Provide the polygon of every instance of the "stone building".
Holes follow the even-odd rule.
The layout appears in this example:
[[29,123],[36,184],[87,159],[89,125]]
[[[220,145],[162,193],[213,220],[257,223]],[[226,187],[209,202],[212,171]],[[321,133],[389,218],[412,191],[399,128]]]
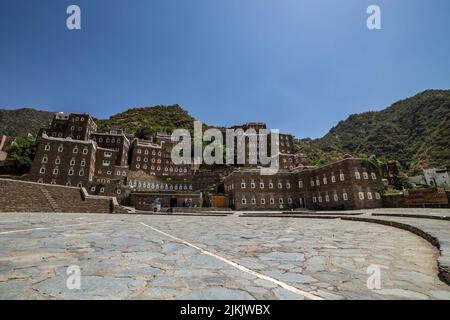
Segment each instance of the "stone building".
[[347,158],[324,166],[301,169],[296,170],[297,172],[294,178],[298,188],[298,193],[299,207],[319,210],[326,209],[343,209],[341,210],[372,208],[382,207],[381,193],[382,191],[382,182],[376,174],[374,170],[364,164],[361,159],[353,158]]
[[91,141],[75,140],[68,138],[59,138],[49,137],[44,133],[39,139],[38,147],[29,176],[29,180],[40,183],[82,187],[88,187],[93,180],[95,168],[97,145]]
[[90,137],[99,147],[107,149],[111,149],[118,152],[118,155],[114,164],[120,166],[127,166],[130,148],[130,141],[128,137],[124,134],[122,130],[110,129],[108,130],[110,131],[102,133],[98,132],[93,132]]
[[161,140],[154,142],[139,139],[135,139],[132,144],[132,148],[130,170],[135,171],[142,171],[149,175],[158,176],[190,176],[193,172],[193,166],[189,164],[183,164],[175,165],[172,161],[171,156],[172,144]]
[[289,209],[298,207],[295,186],[292,182],[293,173],[288,171],[280,171],[275,175],[261,175],[260,169],[256,168],[243,168],[235,170],[224,179],[224,183],[225,191],[228,196],[228,205],[237,210],[270,210]]
[[48,137],[63,138],[70,138],[76,140],[81,140],[85,141],[89,140],[92,133],[97,131],[97,126],[91,116],[87,114],[68,114],[58,113],[54,115],[51,123],[48,128],[44,128],[40,130],[39,136],[43,135],[47,135]]
[[280,171],[276,174],[271,176],[261,175],[259,169],[236,170],[224,179],[225,190],[229,196],[229,205],[237,210],[266,210],[304,208],[318,210],[324,210],[376,208],[382,206],[381,193],[381,182],[374,171],[364,165],[362,159],[349,158],[321,167],[301,167],[288,171]]
[[383,179],[387,180],[387,185],[393,187],[395,184],[395,177],[399,175],[400,172],[396,162],[394,161],[390,161],[392,162],[383,163],[381,166],[382,173]]

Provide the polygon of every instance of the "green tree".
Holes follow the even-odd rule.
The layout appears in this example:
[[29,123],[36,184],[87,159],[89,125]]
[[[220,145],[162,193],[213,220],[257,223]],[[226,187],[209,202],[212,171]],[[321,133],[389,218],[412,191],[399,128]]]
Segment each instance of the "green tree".
[[8,153],[8,159],[14,161],[17,168],[24,169],[30,169],[37,149],[37,144],[36,137],[30,134],[26,137],[18,138],[12,143]]
[[399,173],[398,175],[394,176],[394,185],[397,190],[410,189],[413,187],[409,180],[407,175],[404,173]]

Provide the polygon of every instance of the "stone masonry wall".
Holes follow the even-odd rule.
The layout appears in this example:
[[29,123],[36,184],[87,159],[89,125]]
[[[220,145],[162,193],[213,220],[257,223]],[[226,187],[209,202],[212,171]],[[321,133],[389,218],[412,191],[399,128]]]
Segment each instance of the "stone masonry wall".
[[90,196],[82,189],[77,188],[36,183],[4,179],[0,179],[0,212],[62,212],[85,213],[113,213],[115,208],[113,198],[109,197],[96,197]]
[[383,197],[383,203],[384,207],[390,208],[401,207],[421,207],[434,208],[432,207],[443,208],[450,207],[450,200],[448,194],[445,190],[439,189],[429,188],[431,189],[417,190],[406,192],[402,195],[397,195],[387,196]]

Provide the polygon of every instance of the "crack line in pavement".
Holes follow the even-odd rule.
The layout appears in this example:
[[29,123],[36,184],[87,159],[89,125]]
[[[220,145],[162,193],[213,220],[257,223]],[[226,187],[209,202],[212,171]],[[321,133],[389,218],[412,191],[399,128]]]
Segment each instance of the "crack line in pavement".
[[10,234],[14,233],[27,232],[31,231],[48,230],[57,228],[74,227],[78,226],[91,225],[105,223],[103,222],[93,222],[91,223],[76,224],[70,225],[57,226],[47,227],[41,227],[26,229],[22,229],[12,230],[8,231],[0,232],[0,235]]
[[144,223],[139,222],[144,226],[149,228],[156,232],[157,232],[178,242],[182,243],[199,251],[204,254],[208,255],[217,259],[243,272],[250,274],[259,278],[273,283],[291,292],[305,297],[311,300],[326,300],[322,297],[306,292],[280,281],[273,278],[254,271],[234,262],[215,254],[201,248],[182,239],[178,238]]

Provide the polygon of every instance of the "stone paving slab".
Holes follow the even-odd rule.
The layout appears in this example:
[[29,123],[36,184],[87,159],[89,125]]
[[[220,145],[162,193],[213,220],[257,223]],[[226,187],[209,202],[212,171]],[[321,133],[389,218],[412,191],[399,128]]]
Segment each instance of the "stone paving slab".
[[[439,271],[439,275],[443,281],[450,285],[450,221],[445,220],[416,218],[410,217],[386,216],[373,216],[372,214],[371,218],[380,221],[385,221],[395,223],[397,227],[409,230],[414,233],[418,234],[438,248],[440,252],[438,259],[437,259]],[[407,226],[409,226],[415,229],[412,229]]]
[[319,215],[311,213],[305,214],[289,214],[291,213],[279,214],[254,213],[242,216],[247,217],[274,217],[309,218],[332,219],[341,219],[347,221],[357,221],[375,223],[386,225],[409,231],[427,240],[434,246],[439,249],[439,255],[437,259],[438,271],[440,279],[450,285],[450,209],[407,208],[379,209],[352,211],[334,212],[323,212]]
[[[315,219],[263,218],[172,216],[51,214],[0,214],[0,298],[7,299],[304,299],[304,296],[228,264],[195,248],[200,248],[258,274],[269,277],[306,293],[327,299],[450,299],[450,287],[438,280],[436,261],[439,252],[426,241],[406,231],[364,222]],[[367,269],[370,265],[383,265],[380,291],[367,289]],[[81,268],[81,290],[69,290],[66,285],[67,268],[75,264]],[[143,223],[162,232],[157,232],[142,225]],[[19,232],[14,230],[35,229]]]

